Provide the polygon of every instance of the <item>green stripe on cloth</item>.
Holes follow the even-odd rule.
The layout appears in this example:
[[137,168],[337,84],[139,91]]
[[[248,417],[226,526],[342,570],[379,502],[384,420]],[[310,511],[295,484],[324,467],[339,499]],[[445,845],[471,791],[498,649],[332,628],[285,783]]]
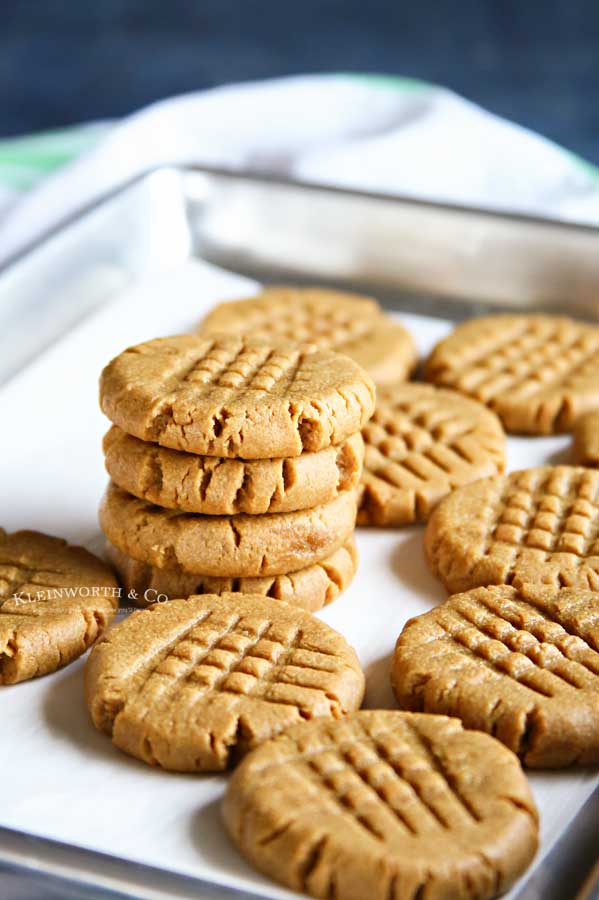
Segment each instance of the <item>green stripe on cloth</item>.
[[590,162],[580,157],[576,154],[560,146],[559,148],[565,156],[566,156],[589,176],[593,182],[599,186],[599,168]]
[[399,90],[406,92],[432,90],[438,89],[438,86],[418,79],[399,76],[371,73],[365,73],[361,74],[348,72],[349,73],[338,73],[344,77],[353,78],[377,86]]
[[28,190],[38,182],[45,174],[36,169],[14,164],[0,162],[0,183],[4,186],[9,187],[16,191],[21,191]]
[[0,141],[0,183],[17,190],[27,190],[44,177],[96,145],[111,126],[105,123],[97,123],[8,139]]
[[[95,146],[112,126],[110,122],[99,122],[39,133],[0,141],[0,185],[17,193],[28,190],[45,177]],[[382,89],[410,93],[437,89],[436,85],[415,79],[398,76],[373,73],[340,72],[327,76],[332,78],[339,77],[355,79]],[[575,154],[555,144],[556,148],[576,166],[594,185],[599,185],[599,168]]]

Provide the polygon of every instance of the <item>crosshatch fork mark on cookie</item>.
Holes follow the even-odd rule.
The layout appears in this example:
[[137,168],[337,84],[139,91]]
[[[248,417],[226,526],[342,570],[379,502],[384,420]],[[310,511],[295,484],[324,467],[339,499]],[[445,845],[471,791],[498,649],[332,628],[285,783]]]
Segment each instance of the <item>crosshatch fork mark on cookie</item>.
[[42,571],[37,568],[14,565],[0,565],[0,611],[4,602],[11,600],[23,592],[25,588],[34,588],[36,593],[48,589],[57,589],[69,586],[69,582],[73,580],[66,569],[52,569],[45,567]]
[[555,431],[570,430],[581,413],[596,406],[599,401],[599,328],[579,323],[564,317],[536,316],[496,316],[463,323],[434,349],[426,365],[426,377],[438,384],[454,388],[483,402],[499,413],[509,431],[546,434]]
[[[453,610],[452,615],[438,622],[448,639],[464,653],[477,660],[482,666],[502,676],[507,676],[533,692],[549,698],[554,697],[560,686],[555,681],[561,682],[561,687],[582,688],[586,680],[582,678],[575,662],[569,660],[557,646],[553,644],[557,652],[551,658],[546,648],[544,653],[541,641],[524,631],[514,629],[510,632],[496,628],[498,624],[506,621],[500,617],[473,620],[466,612]],[[545,657],[546,665],[540,662]]]
[[321,347],[336,348],[363,336],[381,320],[381,312],[377,303],[367,298],[348,296],[334,292],[273,288],[258,296],[244,301],[222,304],[215,308],[201,324],[200,332],[208,334],[221,331],[237,333],[244,332],[260,337],[271,339],[273,335],[283,340],[316,342]]
[[585,590],[599,590],[599,472],[581,467],[561,466],[545,466],[511,473],[507,476],[482,479],[458,489],[445,498],[433,512],[425,534],[425,546],[428,562],[452,594],[485,585],[538,583],[559,587],[579,587]]
[[[496,327],[494,334],[489,333],[474,346],[471,353],[465,352],[461,359],[461,366],[456,366],[452,373],[440,363],[438,377],[443,383],[460,386],[487,402],[500,393],[519,390],[524,396],[556,384],[566,384],[575,378],[577,373],[593,362],[596,356],[596,347],[589,349],[585,335],[577,330],[565,340],[559,324],[552,328],[531,328],[525,318],[515,328],[502,331]],[[435,372],[434,363],[430,368]]]
[[365,442],[365,461],[359,521],[363,524],[400,525],[427,519],[431,510],[450,490],[485,476],[495,475],[503,470],[505,455],[505,436],[496,416],[480,404],[453,392],[426,385],[400,383],[379,390],[375,415],[362,431]]
[[224,819],[230,835],[249,861],[290,888],[324,898],[369,897],[373,900],[451,896],[459,888],[463,896],[490,898],[502,892],[524,869],[536,851],[538,819],[531,793],[516,757],[487,735],[465,731],[457,719],[380,710],[359,712],[340,722],[321,720],[300,724],[253,750],[232,775],[223,804]]
[[302,314],[283,317],[279,312],[267,321],[266,317],[247,322],[246,330],[256,337],[269,338],[275,335],[282,340],[313,342],[319,346],[334,349],[343,347],[347,343],[357,340],[367,334],[378,321],[374,319],[365,319],[351,318],[351,315],[335,315],[329,312],[325,312],[313,317],[308,310]]
[[204,388],[210,387],[229,388],[234,393],[247,390],[284,394],[293,383],[303,356],[299,350],[288,352],[275,350],[268,347],[241,345],[236,352],[231,352],[230,346],[212,343],[204,354],[188,367],[184,375],[175,379],[173,389],[176,391],[188,384],[200,385]]
[[480,461],[482,450],[496,461],[496,469],[501,469],[503,457],[501,435],[486,431],[475,421],[467,422],[456,415],[448,415],[436,423],[433,431],[427,429],[424,423],[417,423],[409,418],[409,410],[400,409],[396,417],[392,413],[377,410],[364,432],[372,458],[371,468],[374,463],[374,450],[380,468],[376,468],[376,476],[388,479],[396,488],[415,481],[428,482],[434,477],[449,478],[455,473],[456,477],[464,464],[475,464]]
[[122,623],[91,653],[86,672],[87,699],[95,726],[111,735],[115,744],[143,761],[178,771],[219,771],[259,740],[264,740],[293,722],[320,716],[338,718],[360,705],[365,681],[354,652],[339,634],[303,611],[260,596],[228,593],[221,595],[196,595],[141,612]]
[[[222,692],[263,699],[269,702],[294,702],[290,699],[283,701],[275,695],[276,688],[282,685],[317,691],[327,696],[333,714],[339,714],[338,704],[335,698],[327,694],[326,688],[302,682],[302,671],[314,673],[332,673],[339,667],[327,661],[327,656],[304,646],[304,635],[301,626],[285,627],[268,620],[257,621],[253,616],[235,616],[231,619],[212,612],[188,633],[182,637],[149,676],[171,681],[166,693],[161,692],[160,703],[167,699],[172,702],[185,686],[193,686],[196,696]],[[310,654],[309,664],[302,656],[301,650]],[[301,690],[297,697],[297,704],[302,705]],[[151,687],[148,679],[145,686]]]
[[494,542],[508,543],[520,547],[528,547],[547,552],[563,552],[583,557],[599,554],[599,481],[590,473],[583,473],[576,469],[566,472],[562,469],[540,469],[532,471],[528,480],[517,479],[507,482],[498,503],[493,511],[493,519],[490,525],[487,552]]
[[580,760],[587,763],[599,758],[599,594],[575,589],[556,589],[529,585],[520,591],[508,586],[479,588],[454,596],[439,607],[407,624],[397,642],[391,682],[402,706],[420,712],[440,712],[461,717],[467,727],[487,730],[524,758],[528,765],[570,765]]
[[[0,611],[4,602],[8,599],[12,599],[14,594],[18,594],[23,590],[25,586],[31,584],[33,579],[39,574],[36,568],[13,565],[0,565]],[[40,584],[40,588],[48,585]]]
[[317,451],[338,444],[359,431],[374,409],[374,384],[356,362],[340,354],[295,344],[267,344],[247,336],[222,335],[211,337],[190,334],[152,340],[121,353],[104,368],[100,382],[101,407],[112,422],[134,436],[175,449],[204,455],[259,459],[299,456],[304,450]]
[[14,684],[53,672],[80,656],[96,639],[113,617],[118,603],[118,584],[109,567],[83,548],[70,545],[62,539],[31,531],[22,531],[8,534],[0,527],[0,684]]
[[343,816],[348,815],[378,840],[385,842],[392,839],[393,830],[399,830],[399,836],[424,834],[434,828],[449,831],[458,824],[466,826],[480,822],[480,816],[472,804],[461,792],[429,740],[407,722],[403,723],[401,741],[389,740],[393,732],[370,731],[358,720],[356,724],[357,736],[350,741],[326,744],[319,751],[297,758],[305,763],[304,773],[319,795],[324,788],[329,799]]

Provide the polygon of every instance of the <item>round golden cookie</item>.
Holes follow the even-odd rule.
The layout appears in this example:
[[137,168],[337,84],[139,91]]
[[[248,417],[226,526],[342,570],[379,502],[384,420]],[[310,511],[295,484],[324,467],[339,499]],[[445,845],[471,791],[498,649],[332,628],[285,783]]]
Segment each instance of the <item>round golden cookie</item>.
[[164,509],[137,498],[109,483],[100,507],[100,524],[107,539],[127,555],[161,569],[181,568],[189,573],[205,576],[226,577],[260,577],[290,573],[322,561],[345,543],[353,533],[356,514],[356,492],[345,492],[327,504],[308,510],[252,516],[204,516]]
[[250,337],[181,335],[153,340],[125,350],[103,369],[100,384],[101,408],[111,421],[136,438],[201,455],[250,459],[299,456],[303,451],[317,451],[342,442],[361,429],[374,410],[374,387],[368,375],[351,359],[329,351],[312,352],[296,344],[271,345]]
[[522,585],[543,583],[557,588],[566,586],[599,591],[599,472],[580,467],[546,466],[481,480],[458,489],[441,501],[430,518],[425,533],[425,550],[430,567],[452,593],[480,586],[504,584]]
[[194,455],[161,447],[135,438],[113,425],[104,438],[105,464],[113,482],[135,496],[166,508],[211,515],[256,514],[287,512],[311,508],[332,501],[343,492],[356,489],[361,476],[364,448],[360,434],[353,435],[340,445],[328,447],[315,453],[306,452],[297,457],[246,461]]
[[113,618],[118,605],[119,591],[117,582],[110,568],[83,548],[69,545],[64,540],[31,531],[21,531],[9,534],[0,528],[0,684],[12,684],[50,673],[69,663],[84,653]]
[[149,764],[176,771],[194,772],[223,770],[253,746],[296,722],[321,716],[338,718],[360,706],[364,690],[364,678],[355,653],[341,635],[310,614],[290,605],[261,596],[231,593],[220,595],[200,595],[159,605],[134,613],[97,644],[88,661],[85,674],[86,699],[95,727],[109,734],[117,747]]
[[422,384],[400,383],[378,388],[375,414],[362,431],[366,449],[358,517],[358,523],[382,526],[394,526],[426,521],[432,509],[451,490],[480,478],[502,472],[505,464],[505,436],[498,418],[484,406],[457,393]]
[[126,595],[138,606],[143,608],[154,603],[201,593],[221,594],[228,592],[237,592],[245,594],[257,594],[286,602],[313,612],[332,602],[349,586],[355,574],[358,563],[358,555],[354,539],[350,538],[346,544],[318,563],[288,574],[265,577],[214,577],[190,574],[180,568],[168,569],[159,569],[128,556],[109,542],[106,550],[118,574]]
[[202,321],[200,328],[202,335],[222,332],[238,334],[243,333],[269,340],[276,339],[313,343],[320,348],[331,349],[351,357],[365,369],[378,385],[409,377],[417,362],[417,353],[413,339],[404,327],[385,315],[377,302],[371,298],[322,288],[301,288],[276,286],[267,288],[252,298],[218,304]]
[[435,609],[408,622],[396,643],[391,679],[395,694],[403,709],[457,716],[467,728],[489,732],[521,757],[526,766],[537,767],[599,764],[599,593],[530,585],[517,589],[507,586],[479,588],[451,597]]
[[507,431],[516,433],[545,434],[571,430],[577,418],[586,411],[599,405],[599,327],[565,318],[545,315],[500,315],[470,320],[460,325],[434,348],[425,366],[426,380],[471,396],[491,407],[500,417]]
[[580,417],[576,422],[574,428],[574,457],[576,464],[588,467],[599,468],[599,410],[593,410]]
[[263,744],[246,757],[231,777],[223,804],[224,820],[233,841],[256,868],[295,891],[338,900],[413,900],[417,898],[491,898],[504,891],[530,865],[538,844],[538,816],[531,792],[516,756],[488,735],[464,730],[458,719],[388,711],[362,711],[338,722],[324,720],[298,725]]

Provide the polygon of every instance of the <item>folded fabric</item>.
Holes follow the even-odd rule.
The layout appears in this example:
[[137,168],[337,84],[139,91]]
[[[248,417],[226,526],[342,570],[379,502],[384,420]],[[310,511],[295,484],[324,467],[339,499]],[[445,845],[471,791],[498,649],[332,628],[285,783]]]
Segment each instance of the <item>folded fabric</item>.
[[91,201],[156,165],[194,163],[278,174],[309,181],[434,200],[509,210],[599,225],[599,170],[545,139],[489,113],[448,90],[418,82],[380,76],[328,75],[306,76],[223,87],[159,102],[115,124],[106,123],[0,144],[0,262]]

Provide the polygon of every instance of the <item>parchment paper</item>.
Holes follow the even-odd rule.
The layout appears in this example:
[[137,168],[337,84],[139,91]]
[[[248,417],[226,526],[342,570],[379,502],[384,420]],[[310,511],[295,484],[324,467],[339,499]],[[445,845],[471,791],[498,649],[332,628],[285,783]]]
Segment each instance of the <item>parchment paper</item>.
[[[0,825],[212,881],[260,892],[271,899],[295,896],[254,873],[230,844],[220,822],[219,801],[226,781],[222,776],[184,776],[152,769],[113,748],[108,738],[94,730],[82,700],[82,659],[59,673],[34,681],[0,689]],[[107,479],[102,463],[101,438],[108,425],[98,409],[97,382],[101,367],[126,346],[153,337],[191,329],[215,301],[251,293],[253,283],[197,262],[189,262],[170,274],[136,286],[86,320],[0,390],[2,441],[0,472],[0,524],[8,530],[31,528],[56,534],[100,552],[102,545],[95,512]],[[387,675],[394,642],[406,619],[427,610],[445,597],[445,590],[427,570],[422,551],[421,527],[396,530],[358,530],[360,567],[352,587],[321,615],[356,647],[367,676],[366,707],[395,707]],[[529,775],[541,813],[542,845],[537,864],[599,782],[599,772],[572,772]],[[509,469],[567,459],[569,438],[509,439]],[[405,314],[401,319],[413,332],[423,353],[452,326],[448,322]]]

